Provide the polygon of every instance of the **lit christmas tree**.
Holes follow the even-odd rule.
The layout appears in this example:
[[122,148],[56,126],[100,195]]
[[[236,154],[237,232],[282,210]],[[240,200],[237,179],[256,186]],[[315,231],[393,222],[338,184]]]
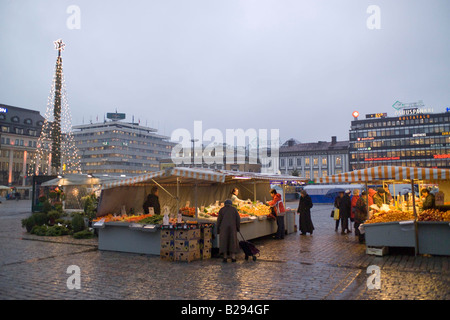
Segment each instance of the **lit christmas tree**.
[[65,45],[61,39],[54,42],[58,54],[52,86],[48,99],[46,114],[45,119],[37,145],[37,151],[30,167],[30,175],[57,175],[67,173],[81,173],[80,160],[71,131],[71,115],[69,109],[62,65],[62,60],[61,53],[64,49]]

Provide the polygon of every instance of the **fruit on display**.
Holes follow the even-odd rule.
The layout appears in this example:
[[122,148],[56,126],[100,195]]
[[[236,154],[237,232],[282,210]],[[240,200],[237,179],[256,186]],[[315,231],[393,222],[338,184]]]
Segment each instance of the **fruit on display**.
[[412,220],[414,219],[414,215],[410,212],[406,212],[398,210],[392,210],[390,211],[381,211],[377,213],[376,213],[369,219],[365,221],[366,224],[371,223],[379,223],[392,222],[401,221]]
[[442,217],[443,221],[450,221],[450,210],[447,211],[442,213]]
[[443,216],[441,211],[437,209],[427,209],[418,214],[418,221],[441,221],[443,220]]
[[184,207],[180,209],[181,212],[183,216],[185,216],[194,217],[195,215],[195,208],[193,207]]
[[95,222],[102,220],[105,222],[140,222],[145,219],[152,217],[152,214],[134,215],[123,215],[115,216],[111,214],[107,214],[109,215],[98,217],[92,220]]

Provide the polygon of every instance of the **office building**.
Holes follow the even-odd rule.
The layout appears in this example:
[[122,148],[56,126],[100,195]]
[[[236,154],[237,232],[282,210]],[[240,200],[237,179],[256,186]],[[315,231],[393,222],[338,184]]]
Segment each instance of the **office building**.
[[45,119],[38,111],[12,106],[0,104],[0,185],[19,186],[31,185],[31,181],[27,174],[33,158],[36,151],[38,139]]
[[138,175],[153,171],[158,171],[160,167],[160,159],[170,158],[172,148],[175,144],[169,141],[169,137],[158,134],[156,129],[143,126],[136,123],[129,123],[122,121],[125,117],[125,115],[118,117],[117,114],[112,114],[111,121],[106,120],[101,123],[94,123],[83,125],[73,126],[73,135],[81,160],[81,168],[83,173],[119,175]]
[[367,114],[364,119],[355,119],[351,122],[349,151],[350,170],[352,170],[384,165],[415,167],[450,168],[450,112],[434,113],[432,109],[415,107],[396,110],[394,116],[389,116],[385,113]]
[[338,141],[334,135],[330,141],[320,141],[312,143],[300,143],[293,139],[287,141],[279,148],[279,166],[281,174],[292,174],[312,180],[317,178],[349,171],[348,152],[349,141]]

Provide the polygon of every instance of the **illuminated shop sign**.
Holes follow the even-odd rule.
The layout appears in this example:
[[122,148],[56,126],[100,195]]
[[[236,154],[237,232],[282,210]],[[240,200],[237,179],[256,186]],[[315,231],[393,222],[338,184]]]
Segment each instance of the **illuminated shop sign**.
[[366,114],[366,119],[373,118],[383,118],[387,117],[387,113],[375,113],[373,114]]
[[426,133],[416,133],[418,134],[414,134],[411,136],[416,137],[425,137],[426,135]]
[[395,111],[395,115],[397,116],[410,115],[415,115],[424,114],[433,113],[433,108],[413,108],[409,109],[404,109]]
[[3,107],[0,107],[0,113],[8,113],[8,109]]
[[442,132],[442,135],[450,135],[450,132]]
[[377,158],[365,158],[364,161],[379,161],[394,160],[398,160],[401,158],[399,157],[381,157]]
[[450,154],[444,154],[440,155],[433,155],[433,158],[436,159],[450,159]]
[[365,138],[357,138],[357,141],[374,140],[374,137],[367,137]]
[[412,116],[405,116],[399,117],[399,120],[408,120],[423,119],[430,118],[430,115],[416,115]]

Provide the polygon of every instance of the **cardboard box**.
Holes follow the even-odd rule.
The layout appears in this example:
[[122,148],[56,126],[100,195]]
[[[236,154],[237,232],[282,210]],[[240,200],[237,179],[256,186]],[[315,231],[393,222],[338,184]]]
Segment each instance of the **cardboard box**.
[[201,236],[199,236],[203,239],[211,239],[212,237],[212,227],[206,227],[208,228],[204,227],[206,228],[201,228]]
[[207,248],[212,248],[212,239],[200,239],[199,242],[199,247],[200,249]]
[[161,260],[166,261],[175,261],[175,252],[170,250],[161,250],[160,252],[160,256]]
[[188,230],[176,230],[175,233],[175,240],[192,240],[199,239],[200,237],[200,229],[192,229]]
[[388,247],[367,247],[366,250],[366,254],[379,256],[383,256],[387,254],[388,254]]
[[192,262],[190,261],[199,260],[200,258],[200,250],[194,250],[196,251],[185,252],[183,251],[175,252],[175,261]]
[[161,240],[175,240],[175,230],[161,230]]
[[201,259],[210,259],[211,257],[211,248],[202,248],[204,249],[200,249],[200,255]]
[[199,249],[199,244],[198,240],[175,240],[175,243],[174,250],[178,252],[179,251],[188,252],[195,251]]
[[161,250],[169,250],[174,251],[175,249],[175,240],[161,240],[161,244],[160,246]]

